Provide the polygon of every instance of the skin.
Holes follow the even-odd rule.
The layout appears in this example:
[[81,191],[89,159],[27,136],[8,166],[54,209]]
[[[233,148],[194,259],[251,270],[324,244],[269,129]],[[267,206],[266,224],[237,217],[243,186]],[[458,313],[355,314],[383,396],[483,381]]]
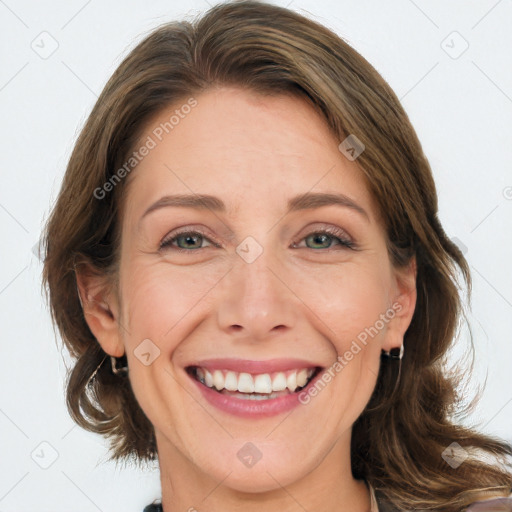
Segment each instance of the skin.
[[[359,167],[338,151],[338,143],[319,114],[306,101],[290,96],[265,97],[233,87],[221,87],[195,96],[199,104],[146,156],[132,173],[122,216],[122,244],[118,290],[111,291],[105,278],[80,275],[78,281],[90,329],[107,353],[118,357],[126,352],[132,388],[144,412],[155,427],[162,484],[162,502],[165,512],[193,510],[291,512],[307,510],[338,511],[367,512],[371,502],[365,482],[352,478],[350,456],[351,427],[368,402],[376,384],[381,351],[401,346],[416,304],[415,263],[399,271],[393,267],[388,256],[384,229]],[[359,334],[378,320],[394,303],[400,310],[355,356],[308,404],[269,418],[251,420],[224,413],[205,401],[183,366],[211,357],[237,357],[256,360],[297,357],[328,368],[348,350]],[[156,210],[140,220],[147,208],[165,194],[211,194],[226,202],[226,213],[172,206]],[[307,192],[343,193],[367,211],[368,219],[349,207],[330,205],[286,214],[288,198]],[[171,247],[159,250],[160,243],[179,228],[202,229],[206,238],[176,240]],[[357,251],[339,244],[334,234],[323,241],[308,236],[329,227],[340,227],[356,245]],[[235,252],[238,245],[251,235],[264,251],[250,264]],[[150,365],[143,365],[134,352],[144,339],[150,339],[161,353]],[[249,469],[236,456],[246,441],[254,444],[263,456]],[[159,123],[168,120],[177,106],[173,106],[153,119],[140,139],[145,140]]]

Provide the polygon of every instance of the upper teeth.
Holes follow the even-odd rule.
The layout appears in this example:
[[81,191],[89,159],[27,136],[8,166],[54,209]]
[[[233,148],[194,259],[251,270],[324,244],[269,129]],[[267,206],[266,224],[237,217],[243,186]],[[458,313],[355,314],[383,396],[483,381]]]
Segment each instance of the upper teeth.
[[297,388],[304,386],[315,371],[314,369],[299,369],[282,372],[258,374],[253,375],[245,372],[240,373],[226,370],[215,370],[211,372],[204,368],[197,367],[196,374],[199,380],[207,386],[211,388],[215,387],[219,391],[226,389],[230,391],[238,391],[244,393],[271,393],[274,391],[282,391],[286,389],[293,393]]

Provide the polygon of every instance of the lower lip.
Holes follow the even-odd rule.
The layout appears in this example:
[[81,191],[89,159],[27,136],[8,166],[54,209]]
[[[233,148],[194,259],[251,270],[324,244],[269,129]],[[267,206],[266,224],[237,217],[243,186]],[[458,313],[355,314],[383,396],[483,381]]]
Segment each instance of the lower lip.
[[308,385],[299,391],[271,399],[254,400],[238,398],[220,393],[206,386],[200,382],[191,375],[187,374],[197,386],[207,401],[219,409],[228,413],[241,417],[249,418],[260,417],[269,417],[289,411],[301,404],[299,400],[299,394],[308,390],[320,376],[322,372],[318,372],[316,376],[309,381]]

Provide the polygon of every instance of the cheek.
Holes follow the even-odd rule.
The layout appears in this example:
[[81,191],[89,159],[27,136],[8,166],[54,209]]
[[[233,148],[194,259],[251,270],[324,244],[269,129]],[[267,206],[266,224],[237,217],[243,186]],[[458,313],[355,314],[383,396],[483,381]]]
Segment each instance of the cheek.
[[163,262],[151,264],[140,261],[135,261],[126,268],[122,277],[123,281],[123,308],[122,317],[129,334],[131,344],[143,339],[150,338],[160,347],[173,348],[171,339],[180,339],[175,335],[182,330],[194,318],[194,310],[204,299],[207,293],[222,276],[222,272],[217,272],[213,269],[191,270],[191,267],[183,267],[175,266],[171,269],[169,265]]
[[[221,283],[230,265],[220,264],[184,266],[172,265],[165,261],[149,262],[146,255],[127,262],[121,272],[123,305],[122,318],[123,326],[129,334],[128,344],[133,350],[141,341],[149,338],[159,347],[169,353],[195,329],[204,316],[215,311],[220,305],[215,298],[223,286]],[[326,335],[339,350],[344,349],[360,333],[374,324],[386,310],[389,293],[389,277],[384,267],[377,261],[362,258],[356,262],[346,262],[338,266],[332,265],[297,267],[285,276],[293,284],[293,298],[290,294],[289,300],[300,301],[315,315],[310,319],[321,329],[323,323]]]
[[[179,410],[182,397],[173,370],[169,365],[169,360],[175,353],[180,344],[197,326],[201,319],[201,305],[205,303],[205,296],[217,279],[215,273],[192,271],[191,267],[172,267],[164,262],[151,263],[141,258],[132,261],[121,270],[122,294],[122,312],[121,321],[123,326],[124,342],[128,357],[131,384],[136,398],[154,425],[164,422],[158,404],[166,400],[167,394],[172,394]],[[174,422],[177,418],[164,418],[169,422]],[[149,358],[144,359],[144,354],[149,352]]]
[[373,264],[348,264],[335,268],[331,268],[318,272],[306,279],[302,276],[297,276],[298,287],[297,294],[302,297],[305,304],[314,311],[320,322],[324,323],[328,329],[334,344],[339,345],[349,344],[358,334],[373,325],[387,311],[390,286],[389,274],[381,266]]

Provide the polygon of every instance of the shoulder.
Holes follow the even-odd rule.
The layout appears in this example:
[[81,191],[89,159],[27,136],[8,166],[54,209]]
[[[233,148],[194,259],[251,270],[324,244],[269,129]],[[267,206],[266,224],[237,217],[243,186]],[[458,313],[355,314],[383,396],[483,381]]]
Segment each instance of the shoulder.
[[[512,495],[508,496],[510,497],[490,498],[475,501],[466,508],[464,508],[463,512],[512,512]],[[375,510],[381,512],[398,512],[398,509],[383,499],[377,499],[378,506]],[[372,512],[374,511],[372,507]]]
[[512,494],[510,497],[494,498],[473,502],[466,510],[466,512],[512,512]]

